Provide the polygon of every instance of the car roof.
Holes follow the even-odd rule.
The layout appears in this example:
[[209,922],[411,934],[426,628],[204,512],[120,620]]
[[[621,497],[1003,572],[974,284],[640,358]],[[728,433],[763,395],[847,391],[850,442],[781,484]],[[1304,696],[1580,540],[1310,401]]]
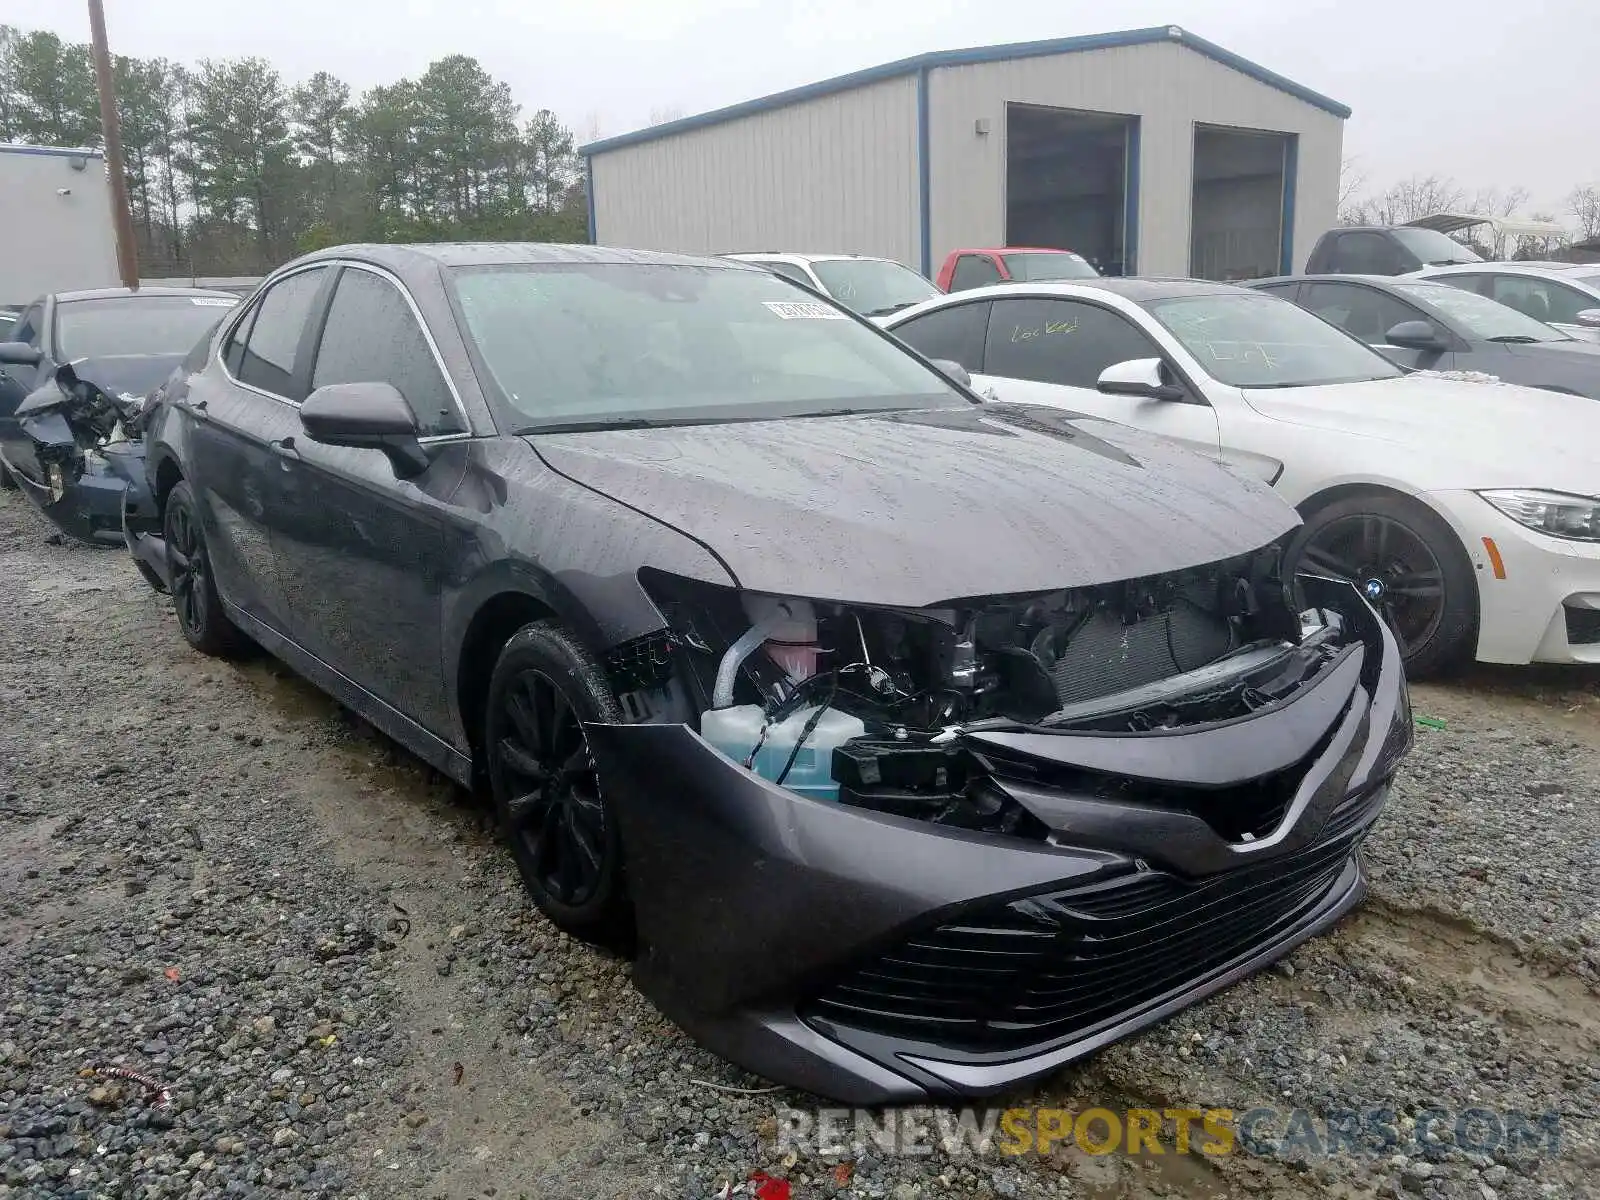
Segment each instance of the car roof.
[[319,250],[294,261],[298,264],[328,259],[350,258],[365,261],[401,272],[414,270],[422,264],[444,267],[499,265],[591,264],[604,265],[649,264],[666,265],[712,265],[718,262],[715,257],[577,244],[517,242],[450,242],[440,243],[378,244],[369,243],[349,244]]
[[1356,282],[1389,290],[1405,285],[1417,285],[1450,286],[1425,277],[1414,275],[1402,275],[1398,276],[1340,272],[1277,276],[1251,280],[1242,282],[1242,287],[1259,288],[1266,285],[1311,282]]
[[1235,284],[1183,278],[1145,277],[1099,277],[1056,281],[1045,281],[996,284],[972,290],[972,294],[1007,294],[1014,295],[1058,292],[1070,295],[1082,291],[1102,291],[1121,296],[1135,303],[1188,296],[1240,294],[1248,290]]
[[168,286],[144,286],[133,290],[124,287],[66,291],[53,294],[53,298],[58,304],[85,300],[132,299],[152,297],[198,297],[240,299],[236,294],[216,289]]
[[952,250],[947,257],[960,254],[1050,253],[1077,255],[1077,251],[1071,249],[1059,247],[1011,246],[999,246],[997,247],[963,247]]
[[763,260],[786,260],[801,263],[810,263],[828,261],[853,260],[891,262],[895,260],[875,256],[846,253],[813,253],[789,251],[746,251],[729,253],[718,256],[742,261]]
[[438,289],[441,269],[492,266],[563,265],[643,265],[717,267],[730,270],[757,271],[757,266],[726,258],[577,244],[517,242],[454,242],[390,244],[355,243],[329,247],[297,258],[283,268],[301,268],[346,260],[362,262],[387,270],[414,292]]

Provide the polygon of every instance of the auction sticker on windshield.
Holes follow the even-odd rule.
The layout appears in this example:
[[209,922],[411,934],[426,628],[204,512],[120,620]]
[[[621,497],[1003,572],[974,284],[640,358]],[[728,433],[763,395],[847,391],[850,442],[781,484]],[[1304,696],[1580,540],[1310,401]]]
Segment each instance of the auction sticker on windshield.
[[235,299],[206,297],[191,297],[191,303],[196,306],[217,307],[234,307],[240,302]]
[[819,302],[770,302],[763,302],[766,307],[782,319],[847,319],[843,313]]

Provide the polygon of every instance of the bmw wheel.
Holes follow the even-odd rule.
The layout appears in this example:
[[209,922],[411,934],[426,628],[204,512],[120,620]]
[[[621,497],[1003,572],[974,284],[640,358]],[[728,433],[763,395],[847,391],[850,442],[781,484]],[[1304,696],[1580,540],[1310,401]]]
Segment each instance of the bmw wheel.
[[1477,585],[1470,561],[1451,528],[1435,513],[1418,502],[1394,495],[1368,494],[1341,500],[1312,512],[1291,543],[1286,556],[1296,572],[1336,577],[1351,582],[1387,623],[1399,644],[1408,674],[1415,679],[1435,675],[1454,665],[1469,650],[1478,619]]

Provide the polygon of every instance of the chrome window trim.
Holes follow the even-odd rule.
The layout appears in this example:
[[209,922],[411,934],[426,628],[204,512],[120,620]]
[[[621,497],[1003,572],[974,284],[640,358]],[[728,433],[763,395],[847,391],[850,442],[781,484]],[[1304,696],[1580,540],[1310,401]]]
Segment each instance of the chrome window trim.
[[[343,267],[365,271],[384,279],[402,295],[419,327],[450,394],[464,427],[461,432],[418,437],[423,444],[474,438],[472,421],[430,329],[411,293],[399,278],[386,269],[354,259],[330,258],[316,260],[283,272],[264,282],[260,292],[263,299],[269,287],[295,275],[320,268]],[[242,311],[232,319],[223,336],[216,341],[213,351],[220,371],[229,382],[242,389],[298,410],[302,403],[241,381],[228,369],[224,348],[248,313],[259,308],[259,301],[238,305]]]

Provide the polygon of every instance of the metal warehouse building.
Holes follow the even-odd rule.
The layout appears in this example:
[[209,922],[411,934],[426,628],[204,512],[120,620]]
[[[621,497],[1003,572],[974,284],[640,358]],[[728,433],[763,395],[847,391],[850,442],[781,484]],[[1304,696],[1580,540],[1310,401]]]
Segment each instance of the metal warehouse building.
[[588,170],[591,239],[603,244],[703,253],[761,250],[861,253],[893,258],[930,274],[951,249],[969,246],[1061,246],[1077,250],[1109,272],[1241,278],[1299,270],[1317,235],[1335,223],[1344,121],[1350,109],[1174,26],[944,52],[922,55],[583,146]]

